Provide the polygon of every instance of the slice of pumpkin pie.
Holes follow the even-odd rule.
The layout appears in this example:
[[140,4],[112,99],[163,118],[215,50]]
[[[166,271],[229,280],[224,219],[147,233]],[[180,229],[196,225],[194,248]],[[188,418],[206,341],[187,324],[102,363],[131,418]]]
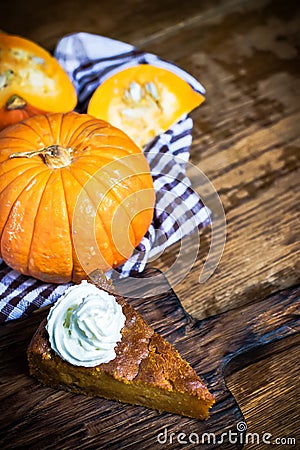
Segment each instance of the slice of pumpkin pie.
[[27,351],[30,373],[42,383],[57,389],[63,389],[92,396],[98,396],[110,399],[200,419],[208,419],[208,413],[215,400],[203,382],[188,363],[182,358],[174,347],[158,334],[147,323],[123,298],[115,293],[104,278],[98,286],[87,281],[69,288],[51,308],[47,318],[41,323],[32,339]]

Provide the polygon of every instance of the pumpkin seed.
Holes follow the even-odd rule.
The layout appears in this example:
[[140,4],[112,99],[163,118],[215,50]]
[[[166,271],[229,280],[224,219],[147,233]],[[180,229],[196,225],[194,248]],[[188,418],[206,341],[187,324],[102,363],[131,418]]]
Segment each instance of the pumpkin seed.
[[0,89],[6,87],[9,82],[11,78],[14,73],[13,70],[10,69],[6,71],[5,72],[0,74]]
[[138,103],[141,100],[142,96],[142,88],[140,84],[134,81],[130,83],[129,88],[129,93],[131,97],[133,100],[134,101]]
[[159,100],[159,97],[156,85],[152,82],[149,82],[145,84],[145,88],[148,93],[154,98],[152,99]]
[[131,96],[129,90],[127,89],[125,90],[124,91],[124,96],[125,100],[129,101],[131,100]]
[[122,110],[121,113],[123,115],[130,119],[137,119],[141,117],[141,113],[140,108],[126,108]]
[[31,60],[36,63],[41,65],[45,63],[45,60],[43,58],[36,56],[31,56]]
[[0,74],[0,89],[6,86],[6,83],[7,79],[5,75],[4,74]]
[[28,52],[24,50],[15,48],[10,50],[12,51],[11,52],[13,56],[17,59],[27,59],[28,55]]

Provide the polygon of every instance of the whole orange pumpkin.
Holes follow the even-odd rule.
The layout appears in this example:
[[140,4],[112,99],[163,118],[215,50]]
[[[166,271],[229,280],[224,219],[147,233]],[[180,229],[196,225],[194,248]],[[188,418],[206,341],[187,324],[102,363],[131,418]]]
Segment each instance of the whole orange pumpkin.
[[0,255],[9,266],[22,273],[44,281],[58,283],[80,280],[97,267],[105,271],[126,261],[140,242],[152,220],[155,195],[147,161],[139,148],[125,133],[106,122],[87,115],[72,112],[33,116],[0,132]]

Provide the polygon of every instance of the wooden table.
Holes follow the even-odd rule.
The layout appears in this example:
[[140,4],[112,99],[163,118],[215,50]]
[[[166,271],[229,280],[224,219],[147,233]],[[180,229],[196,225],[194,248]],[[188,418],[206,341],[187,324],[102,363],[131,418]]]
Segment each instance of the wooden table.
[[[265,298],[281,300],[292,295],[294,304],[300,294],[297,285],[300,279],[299,248],[300,227],[299,220],[299,185],[300,171],[299,144],[300,116],[299,41],[300,9],[294,0],[230,0],[195,1],[160,0],[90,1],[62,0],[58,3],[45,0],[39,2],[14,0],[1,5],[0,29],[30,38],[51,50],[64,34],[79,31],[96,33],[128,42],[176,63],[199,79],[207,89],[207,101],[191,114],[194,121],[193,142],[191,150],[191,163],[205,173],[219,194],[225,210],[227,225],[227,239],[224,253],[215,273],[203,284],[199,284],[199,276],[209,249],[211,236],[210,230],[206,230],[201,237],[200,249],[194,265],[180,283],[173,286],[185,309],[193,318],[202,319],[223,314],[242,317],[249,306],[263,302]],[[242,361],[226,378],[227,383],[243,411],[249,430],[256,433],[268,432],[277,437],[295,437],[297,445],[277,448],[296,448],[300,447],[299,372],[299,335],[295,331],[290,337],[273,344],[271,351],[259,353],[252,360]],[[178,246],[174,245],[152,264],[164,272],[178,256]],[[246,448],[265,448],[264,444],[253,446],[249,444]]]

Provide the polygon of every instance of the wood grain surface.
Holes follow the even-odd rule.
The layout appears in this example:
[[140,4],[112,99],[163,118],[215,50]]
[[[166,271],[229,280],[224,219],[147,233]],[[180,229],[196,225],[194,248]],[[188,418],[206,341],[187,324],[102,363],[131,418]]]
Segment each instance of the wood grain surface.
[[[26,348],[37,326],[47,311],[39,311],[32,318],[12,323],[0,328],[0,355],[1,359],[0,378],[1,387],[0,406],[3,419],[0,429],[1,449],[28,448],[40,449],[103,448],[113,449],[150,448],[165,448],[178,449],[183,446],[178,440],[179,433],[185,433],[185,448],[191,449],[195,448],[195,441],[189,442],[189,436],[194,433],[204,449],[216,448],[221,443],[223,449],[236,449],[242,447],[244,433],[239,433],[241,424],[245,421],[236,401],[225,384],[224,374],[233,372],[268,355],[271,344],[289,337],[293,338],[300,342],[300,300],[295,289],[284,294],[270,297],[258,305],[254,304],[245,308],[201,321],[195,320],[186,314],[174,292],[169,289],[166,293],[139,298],[129,299],[130,303],[165,337],[176,347],[208,384],[210,391],[217,397],[209,421],[200,421],[166,413],[159,414],[146,408],[119,404],[115,402],[67,393],[42,386],[35,380],[29,377],[26,359]],[[237,443],[223,433],[238,432]],[[157,272],[148,270],[142,277],[155,277]],[[210,433],[210,442],[204,433]]]
[[[191,152],[191,163],[207,175],[219,194],[225,209],[227,225],[227,239],[223,256],[213,276],[204,284],[198,283],[211,243],[211,234],[209,229],[201,235],[200,248],[194,266],[183,276],[178,269],[178,283],[172,279],[172,285],[186,311],[198,320],[226,314],[238,314],[244,319],[243,311],[256,305],[258,309],[272,293],[283,300],[278,316],[285,314],[284,297],[290,293],[299,297],[300,290],[292,287],[299,285],[299,239],[300,235],[299,216],[299,119],[300,114],[299,45],[300,13],[299,2],[292,0],[192,0],[184,2],[175,0],[154,0],[98,1],[62,0],[58,3],[47,0],[15,0],[1,5],[0,29],[29,37],[52,51],[58,40],[67,33],[85,31],[104,35],[129,42],[176,63],[191,73],[203,83],[207,91],[207,101],[191,114],[194,121],[194,137]],[[275,436],[297,435],[299,447],[300,437],[299,384],[296,380],[299,345],[296,335],[284,340],[285,344],[272,344],[273,351],[266,354],[260,362],[255,362],[255,353],[250,365],[229,375],[229,384],[241,407],[247,423],[252,431],[270,431]],[[180,254],[180,246],[175,245],[150,264],[166,273]],[[209,202],[209,195],[204,189],[200,194]],[[15,352],[15,346],[11,345],[11,359]],[[232,334],[236,323],[232,322]],[[195,351],[195,343],[189,351]]]
[[[231,391],[247,419],[247,429],[249,433],[257,433],[260,437],[266,432],[272,434],[272,442],[279,440],[283,448],[297,448],[299,440],[299,408],[299,393],[295,388],[299,375],[300,368],[299,349],[299,340],[294,337],[276,343],[272,346],[273,352],[270,356],[252,364],[226,377],[228,387]],[[256,439],[252,442],[249,438],[248,445],[244,446],[248,449],[266,449],[266,444]],[[272,390],[269,389],[272,383]]]

